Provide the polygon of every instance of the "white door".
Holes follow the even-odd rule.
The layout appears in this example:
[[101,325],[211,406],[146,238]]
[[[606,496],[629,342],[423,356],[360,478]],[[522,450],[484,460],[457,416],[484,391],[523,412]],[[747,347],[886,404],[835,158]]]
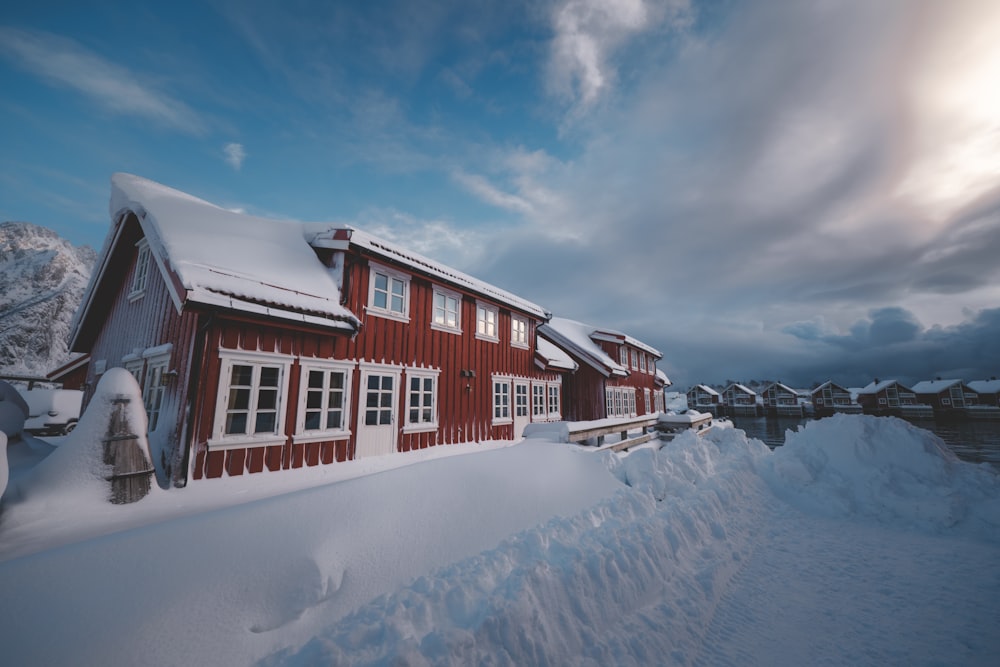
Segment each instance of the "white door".
[[515,440],[521,439],[526,425],[530,423],[529,386],[529,382],[514,381],[514,390],[513,435]]
[[397,424],[396,411],[399,373],[391,373],[374,370],[362,372],[361,399],[361,407],[359,418],[356,458],[388,454],[396,452]]

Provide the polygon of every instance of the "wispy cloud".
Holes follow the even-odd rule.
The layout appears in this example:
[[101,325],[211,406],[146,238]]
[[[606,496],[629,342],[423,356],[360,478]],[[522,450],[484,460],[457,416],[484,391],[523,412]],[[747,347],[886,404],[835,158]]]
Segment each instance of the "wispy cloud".
[[226,162],[232,166],[235,170],[239,171],[247,155],[242,144],[233,142],[226,144],[223,148]]
[[22,30],[8,27],[0,27],[0,55],[12,61],[25,70],[56,85],[74,90],[90,98],[92,102],[114,113],[147,119],[163,126],[197,136],[206,132],[206,123],[199,114],[183,102],[142,82],[135,73],[87,49],[75,41],[46,32]]
[[688,3],[684,0],[659,3],[642,0],[565,0],[553,11],[552,22],[555,36],[552,42],[549,66],[549,86],[552,91],[584,108],[594,103],[609,87],[615,76],[614,69],[610,61],[615,51],[631,36],[648,29],[666,19],[675,20],[686,13]]
[[531,202],[517,195],[502,191],[482,176],[459,170],[452,172],[452,178],[471,193],[488,204],[514,212],[522,214],[530,214],[534,212],[534,208]]

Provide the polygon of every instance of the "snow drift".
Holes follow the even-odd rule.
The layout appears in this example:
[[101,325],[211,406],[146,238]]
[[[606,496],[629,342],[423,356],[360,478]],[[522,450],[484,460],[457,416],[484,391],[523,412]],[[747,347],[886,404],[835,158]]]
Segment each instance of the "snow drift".
[[[923,432],[892,420],[851,416],[812,423],[774,452],[736,429],[720,429],[617,455],[538,441],[466,455],[422,460],[430,451],[383,457],[386,464],[409,460],[417,464],[371,474],[382,461],[339,463],[336,470],[364,470],[363,477],[209,511],[197,507],[219,502],[210,489],[253,495],[252,486],[289,478],[288,471],[159,493],[134,506],[146,525],[52,549],[20,530],[11,505],[0,520],[0,552],[23,554],[0,564],[0,589],[5,591],[0,627],[5,656],[17,664],[462,664],[766,664],[787,655],[810,664],[934,663],[990,664],[1000,652],[997,636],[1000,488],[993,470],[957,461]],[[928,594],[935,600],[932,622],[918,615]],[[118,513],[108,518],[104,533],[126,524]],[[909,613],[917,633],[894,624]],[[79,513],[94,511],[93,499],[81,497]],[[14,542],[34,539],[33,555]]]

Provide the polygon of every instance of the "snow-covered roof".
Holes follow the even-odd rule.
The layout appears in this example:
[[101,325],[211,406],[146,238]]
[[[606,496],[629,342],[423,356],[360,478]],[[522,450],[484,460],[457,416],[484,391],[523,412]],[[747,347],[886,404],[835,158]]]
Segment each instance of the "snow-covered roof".
[[715,396],[719,396],[719,393],[710,387],[703,384],[699,384],[692,387],[689,391],[696,389],[700,389],[706,393]]
[[809,393],[815,394],[816,392],[820,392],[828,387],[837,388],[843,391],[847,392],[851,391],[846,388],[831,381],[826,381],[810,391]]
[[859,395],[875,394],[894,384],[898,384],[897,380],[894,379],[890,380],[886,380],[875,383],[874,381],[858,391]]
[[737,383],[733,383],[723,391],[727,391],[731,388],[743,393],[756,396],[756,392],[741,384]]
[[962,380],[958,379],[941,380],[923,381],[919,382],[912,387],[913,393],[926,394],[936,394],[957,385],[962,384]]
[[775,382],[770,385],[764,390],[765,392],[772,388],[782,389],[784,391],[794,395],[798,395],[801,393],[808,393],[806,392],[801,392],[779,382]]
[[294,313],[311,321],[341,328],[356,328],[359,320],[340,303],[340,293],[335,279],[304,240],[301,223],[262,218],[230,211],[182,192],[134,175],[118,173],[112,176],[111,217],[117,223],[129,210],[137,216],[154,257],[162,270],[175,275],[185,293],[173,295],[175,299],[224,306],[282,317]]
[[972,389],[978,393],[985,394],[1000,393],[1000,380],[994,379],[989,380],[977,380],[966,383],[968,387]]
[[536,340],[536,354],[543,360],[545,368],[560,370],[574,371],[579,367],[566,352],[556,345],[544,338],[538,337]]
[[303,226],[306,238],[313,247],[329,247],[342,248],[345,241],[413,270],[432,276],[443,282],[467,289],[543,319],[548,319],[551,315],[540,306],[507,291],[385,240],[348,225],[333,225],[321,223],[308,223]]
[[661,369],[657,369],[655,373],[655,377],[665,386],[669,386],[673,384],[665,373]]
[[629,372],[626,368],[610,357],[591,337],[595,330],[592,326],[572,320],[554,317],[548,322],[538,328],[538,333],[580,358],[605,375],[628,376]]
[[591,338],[595,340],[605,340],[618,343],[625,343],[653,355],[658,359],[664,355],[656,349],[642,342],[622,332],[610,329],[596,329],[591,333]]

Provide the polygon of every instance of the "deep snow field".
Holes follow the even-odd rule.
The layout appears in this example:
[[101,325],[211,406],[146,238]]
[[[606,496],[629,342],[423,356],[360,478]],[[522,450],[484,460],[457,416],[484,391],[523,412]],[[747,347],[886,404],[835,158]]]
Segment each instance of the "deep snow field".
[[415,665],[996,665],[1000,663],[1000,484],[995,468],[958,461],[936,436],[895,419],[841,415],[807,424],[773,452],[735,428],[715,428],[702,438],[690,433],[620,455],[538,440],[448,446],[303,470],[194,482],[187,489],[157,490],[134,506],[114,506],[103,500],[107,490],[86,465],[88,428],[83,424],[40,462],[46,446],[29,440],[11,445],[11,481],[0,515],[0,649],[9,665],[241,665],[392,664]]

